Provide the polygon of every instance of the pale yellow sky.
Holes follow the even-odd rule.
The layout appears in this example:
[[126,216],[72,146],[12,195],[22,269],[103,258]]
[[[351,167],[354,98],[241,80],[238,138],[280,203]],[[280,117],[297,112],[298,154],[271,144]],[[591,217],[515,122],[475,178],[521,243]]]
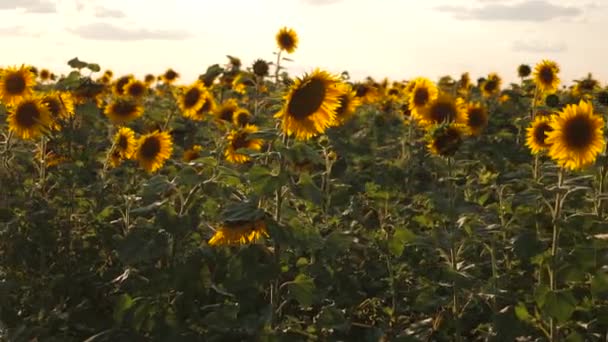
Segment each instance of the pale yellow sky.
[[496,70],[508,81],[515,81],[515,70],[520,63],[534,64],[544,58],[552,59],[560,63],[562,80],[568,83],[591,72],[602,81],[608,79],[608,48],[604,46],[605,23],[608,18],[608,3],[588,1],[546,0],[217,0],[0,0],[0,36],[3,42],[2,65],[27,63],[50,68],[59,73],[68,72],[66,61],[74,57],[90,62],[95,62],[118,73],[133,73],[139,76],[149,72],[159,74],[170,66],[183,75],[183,82],[191,82],[212,63],[225,64],[227,54],[240,57],[245,65],[249,65],[257,58],[273,60],[276,48],[274,37],[280,27],[288,26],[296,30],[300,39],[299,48],[290,57],[296,61],[288,64],[290,73],[297,75],[318,67],[337,73],[347,69],[355,79],[370,75],[376,78],[407,79],[422,75],[434,79],[447,74],[455,77],[468,70],[474,79]]

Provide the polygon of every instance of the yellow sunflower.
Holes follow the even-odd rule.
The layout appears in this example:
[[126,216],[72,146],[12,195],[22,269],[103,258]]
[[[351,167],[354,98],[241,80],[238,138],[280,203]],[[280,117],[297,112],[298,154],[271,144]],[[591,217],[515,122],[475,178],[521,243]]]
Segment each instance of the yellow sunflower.
[[169,68],[169,69],[165,71],[165,72],[161,77],[162,81],[166,84],[171,84],[175,82],[179,77],[179,74],[175,71],[173,69]]
[[150,74],[146,74],[144,78],[144,83],[149,86],[153,84],[156,80],[156,77],[154,75]]
[[543,92],[551,92],[557,90],[560,80],[557,74],[559,73],[560,69],[556,62],[547,60],[543,60],[542,62],[536,65],[534,71],[533,75],[534,81],[539,90]]
[[251,113],[246,109],[244,108],[240,108],[234,113],[233,118],[233,124],[237,127],[242,127],[250,123],[252,118],[252,117]]
[[534,120],[531,124],[527,129],[526,138],[526,145],[530,149],[532,154],[537,154],[545,150],[551,146],[547,141],[548,133],[552,131],[551,123],[553,119],[550,115],[537,115]]
[[467,117],[466,124],[470,131],[472,135],[476,136],[480,134],[483,129],[487,126],[488,122],[488,113],[486,109],[480,102],[468,103],[466,110],[467,112]]
[[51,72],[47,69],[42,69],[39,74],[39,78],[43,81],[47,81],[50,80],[51,76]]
[[463,124],[449,123],[451,124],[439,125],[434,126],[427,137],[428,141],[427,146],[432,154],[445,157],[454,155],[462,143],[465,136],[469,134],[467,127]]
[[326,128],[333,124],[336,117],[335,111],[340,104],[339,98],[342,92],[340,84],[336,77],[326,72],[315,69],[311,74],[307,74],[302,78],[297,78],[287,94],[284,98],[286,100],[283,108],[274,117],[282,119],[282,128],[285,133],[289,135],[294,134],[298,140],[306,140],[316,135],[324,132]]
[[252,158],[248,155],[236,152],[240,149],[248,149],[258,151],[262,149],[263,140],[254,138],[249,135],[258,131],[257,126],[248,124],[243,127],[233,131],[227,136],[228,144],[224,154],[226,158],[229,162],[241,164],[247,162]]
[[114,123],[123,124],[131,121],[141,116],[144,110],[143,106],[134,99],[132,98],[120,97],[116,98],[106,106],[104,112]]
[[464,94],[468,93],[471,87],[471,83],[470,76],[468,72],[464,72],[461,76],[457,83],[457,87],[459,94]]
[[56,91],[52,91],[47,93],[42,96],[42,104],[46,106],[51,116],[52,120],[51,128],[58,130],[61,128],[60,121],[68,119],[74,115],[74,103],[70,93]]
[[276,41],[278,46],[281,50],[285,51],[290,54],[294,52],[297,47],[298,43],[298,37],[295,31],[292,29],[284,27],[277,33],[276,37]]
[[554,119],[551,123],[552,131],[548,132],[546,142],[550,144],[548,155],[553,159],[561,166],[572,170],[581,169],[594,162],[598,154],[602,152],[605,143],[603,133],[604,119],[599,115],[594,114],[592,104],[587,102],[582,101],[577,105],[567,105]]
[[411,91],[409,95],[409,107],[412,114],[415,118],[420,117],[425,108],[432,102],[436,100],[438,95],[438,91],[436,85],[428,79],[420,77],[410,82]]
[[377,92],[373,85],[366,83],[358,83],[353,86],[355,93],[355,97],[359,99],[361,103],[365,103],[366,104],[371,103],[375,101],[377,97]]
[[124,90],[125,95],[127,95],[137,99],[140,99],[144,97],[146,93],[148,87],[145,83],[135,79],[132,79],[125,85]]
[[134,78],[134,76],[132,75],[124,75],[126,76],[122,76],[116,80],[115,81],[112,86],[112,92],[113,92],[115,96],[121,96],[126,94],[126,85],[130,83]]
[[261,238],[269,236],[267,230],[266,224],[264,220],[258,220],[254,221],[240,221],[223,223],[208,242],[209,246],[243,244],[254,243]]
[[118,152],[122,159],[131,159],[135,151],[136,145],[136,140],[134,131],[127,127],[122,126],[124,127],[120,127],[114,137],[114,143],[113,141],[114,150]]
[[361,103],[355,92],[349,84],[344,83],[342,86],[342,90],[341,94],[338,99],[339,100],[339,104],[335,111],[336,118],[332,125],[335,126],[343,124],[351,118],[354,114],[356,110]]
[[33,88],[36,83],[36,77],[32,72],[30,68],[26,66],[21,66],[20,68],[10,67],[2,70],[0,74],[0,100],[7,105],[12,105],[18,102],[23,98],[31,96],[33,93]]
[[178,104],[182,112],[184,117],[191,117],[196,116],[197,111],[205,104],[206,94],[207,91],[201,82],[196,82],[190,86],[183,89],[183,93],[179,95],[178,100]]
[[492,73],[488,75],[488,76],[481,84],[481,89],[482,95],[486,97],[490,97],[494,95],[499,94],[502,81],[500,77],[495,73]]
[[182,159],[184,162],[189,162],[196,159],[200,157],[200,153],[202,150],[202,146],[200,145],[195,145],[190,148],[185,150],[183,154]]
[[217,122],[223,125],[227,124],[232,123],[234,119],[234,115],[239,109],[238,102],[234,99],[228,99],[215,109],[214,114]]
[[584,79],[575,81],[576,83],[573,88],[572,92],[574,96],[581,97],[591,95],[594,91],[598,89],[600,85],[598,81],[594,79],[592,75],[588,73],[588,76]]
[[15,134],[22,139],[34,139],[41,135],[44,131],[48,129],[51,123],[51,117],[48,108],[42,103],[42,99],[40,97],[28,96],[16,102],[14,106],[10,108],[7,118],[7,122],[10,130]]
[[155,131],[155,132],[147,134],[139,138],[137,142],[134,154],[134,159],[138,160],[141,167],[145,169],[149,173],[155,172],[163,166],[166,160],[170,158],[173,151],[173,143],[170,134],[166,132]]
[[462,98],[455,98],[449,94],[443,93],[438,96],[435,100],[431,102],[416,115],[417,120],[424,126],[428,127],[439,124],[446,123],[457,123],[464,124],[468,121],[467,114],[467,109]]
[[210,113],[214,113],[216,109],[216,105],[215,101],[211,92],[206,90],[203,95],[203,102],[199,109],[195,113],[191,114],[190,119],[197,121],[202,121],[205,117],[206,114]]

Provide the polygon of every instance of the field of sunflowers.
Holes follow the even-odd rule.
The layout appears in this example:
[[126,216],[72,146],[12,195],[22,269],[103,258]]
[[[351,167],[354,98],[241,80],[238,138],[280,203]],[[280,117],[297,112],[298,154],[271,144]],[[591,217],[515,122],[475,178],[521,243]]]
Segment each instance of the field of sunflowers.
[[74,58],[68,62],[72,71],[63,76],[32,65],[2,67],[0,75],[0,341],[404,341],[606,341],[608,328],[608,162],[605,145],[608,90],[590,74],[570,83],[560,80],[560,66],[552,60],[512,68],[519,81],[508,85],[494,72],[472,81],[468,73],[432,80],[418,75],[402,80],[351,80],[347,71],[337,75],[318,68],[292,77],[285,68],[297,54],[298,36],[293,29],[281,28],[276,36],[277,49],[270,61],[259,59],[247,66],[231,55],[225,64],[210,65],[194,84],[181,84],[177,67],[155,76],[116,75],[96,64]]

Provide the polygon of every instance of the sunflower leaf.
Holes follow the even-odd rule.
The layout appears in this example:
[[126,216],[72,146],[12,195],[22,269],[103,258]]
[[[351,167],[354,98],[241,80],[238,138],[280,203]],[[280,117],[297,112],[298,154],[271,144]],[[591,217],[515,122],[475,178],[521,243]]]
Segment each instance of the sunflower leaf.
[[307,307],[311,306],[313,302],[313,293],[315,286],[312,278],[304,274],[299,274],[295,279],[287,284],[289,291],[290,297],[294,299],[304,306]]

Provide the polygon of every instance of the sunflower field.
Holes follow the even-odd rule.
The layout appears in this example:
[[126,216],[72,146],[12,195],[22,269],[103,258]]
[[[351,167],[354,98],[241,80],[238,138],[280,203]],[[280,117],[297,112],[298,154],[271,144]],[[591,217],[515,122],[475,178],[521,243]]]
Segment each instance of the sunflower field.
[[0,75],[0,341],[404,341],[607,341],[608,323],[608,161],[605,142],[608,90],[590,74],[569,84],[562,82],[558,63],[548,60],[512,69],[520,81],[507,85],[496,72],[472,81],[468,73],[434,80],[419,75],[405,80],[351,80],[348,73],[336,74],[318,68],[294,77],[285,70],[297,53],[298,37],[294,29],[282,28],[276,35],[277,50],[271,62],[260,58],[248,66],[232,55],[225,64],[210,65],[194,84],[182,84],[176,67],[156,76],[119,75],[76,57],[68,62],[72,72],[62,75],[28,65],[2,67]]

